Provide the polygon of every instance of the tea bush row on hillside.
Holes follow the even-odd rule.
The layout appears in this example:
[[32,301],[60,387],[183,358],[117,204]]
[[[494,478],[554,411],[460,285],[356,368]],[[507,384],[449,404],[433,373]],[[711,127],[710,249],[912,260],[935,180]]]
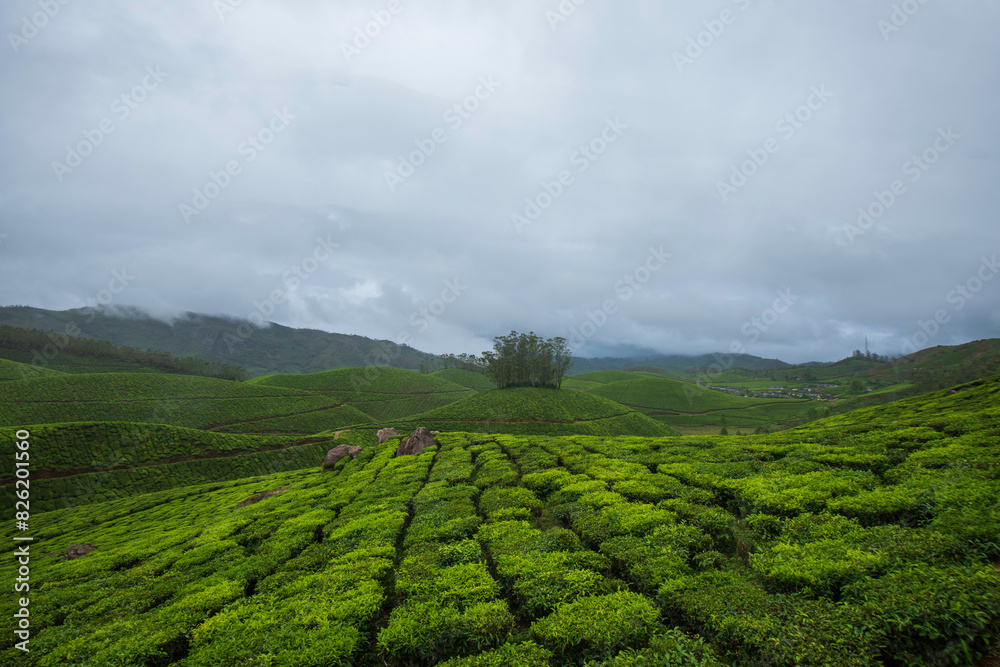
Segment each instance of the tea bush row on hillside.
[[[232,454],[238,452],[253,452],[263,449],[287,446],[292,440],[278,436],[255,436],[222,434],[161,424],[110,422],[78,422],[66,424],[46,424],[29,427],[30,433],[41,445],[32,450],[32,471],[52,473],[75,469],[121,465],[134,466],[179,457]],[[17,428],[0,428],[0,463],[6,471],[13,469],[15,435]]]
[[340,393],[345,395],[358,394],[394,395],[448,393],[458,392],[469,393],[466,387],[451,382],[443,378],[395,368],[370,366],[366,367],[338,369],[301,375],[295,374],[275,374],[252,379],[246,384],[300,389],[323,393]]
[[[176,487],[314,467],[334,444],[367,445],[375,442],[374,430],[362,428],[341,434],[336,441],[331,433],[317,443],[289,447],[289,438],[271,436],[242,436],[212,433],[159,425],[110,423],[97,423],[32,426],[32,457],[30,499],[33,512],[46,511],[121,498]],[[130,468],[90,471],[70,470],[71,475],[44,477],[49,472],[67,471],[61,465],[49,466],[54,461],[69,467],[109,467],[126,463]],[[0,485],[0,505],[10,511],[16,501],[14,483]],[[6,456],[13,458],[13,429],[2,429],[0,435]],[[167,463],[175,453],[193,451],[207,458]],[[80,448],[80,457],[74,466],[72,456],[74,444]],[[261,451],[262,447],[285,447]]]

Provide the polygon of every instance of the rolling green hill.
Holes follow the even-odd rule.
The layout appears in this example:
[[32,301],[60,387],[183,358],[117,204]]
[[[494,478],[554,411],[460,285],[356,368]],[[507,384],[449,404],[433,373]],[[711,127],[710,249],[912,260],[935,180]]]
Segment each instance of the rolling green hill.
[[266,376],[247,381],[247,385],[259,387],[278,387],[313,392],[327,396],[338,403],[352,406],[377,421],[400,419],[454,402],[472,394],[474,390],[443,378],[411,371],[386,367],[369,367],[365,368],[349,368],[302,375],[287,374]]
[[462,369],[453,368],[436,371],[429,375],[450,381],[477,391],[486,391],[497,388],[495,382],[481,373]]
[[[13,665],[161,665],[235,667],[250,665],[441,666],[445,667],[625,665],[895,667],[899,665],[987,665],[998,657],[1000,625],[1000,376],[765,436],[656,438],[447,433],[421,455],[394,457],[398,439],[366,447],[357,459],[344,459],[329,473],[307,470],[187,487],[31,516],[30,654],[5,644],[0,662]],[[0,576],[14,581],[18,543],[0,539]],[[0,631],[13,638],[19,599],[0,596]],[[66,562],[61,555],[72,545],[91,544],[95,551]],[[553,392],[588,399],[583,392]]]
[[44,377],[18,382],[5,383],[0,394],[0,426],[87,421],[117,421],[159,423],[233,433],[265,433],[305,435],[342,426],[372,422],[371,418],[353,407],[317,393],[280,387],[258,386],[204,377],[157,374],[102,373]]
[[606,371],[598,371],[572,375],[567,378],[578,381],[596,382],[602,384],[608,384],[616,382],[632,380],[643,378],[654,378],[663,376],[650,372],[638,372],[622,370],[610,370]]
[[[771,371],[753,371],[738,369],[710,376],[711,383],[716,385],[754,390],[763,390],[776,383],[790,390],[830,383],[835,384],[833,388],[823,387],[822,392],[838,399],[830,408],[836,414],[890,402],[991,376],[1000,372],[1000,339],[987,339],[954,346],[940,346],[929,348],[887,363],[851,358],[820,366],[803,366]],[[851,389],[856,380],[861,386],[860,393]]]
[[691,430],[696,433],[710,427],[718,431],[723,426],[748,429],[797,424],[819,416],[814,401],[804,400],[749,398],[733,395],[684,382],[665,378],[640,377],[635,379],[612,382],[586,390],[587,393],[604,397],[630,407],[683,432]]
[[40,377],[49,377],[66,375],[65,373],[55,370],[18,362],[11,361],[7,359],[0,359],[0,382],[14,381],[23,380]]
[[648,436],[669,435],[675,432],[654,420],[615,402],[581,392],[543,388],[524,387],[482,392],[467,397],[450,405],[413,416],[402,423],[405,428],[424,426],[434,430],[461,430],[475,432],[533,434],[639,435]]

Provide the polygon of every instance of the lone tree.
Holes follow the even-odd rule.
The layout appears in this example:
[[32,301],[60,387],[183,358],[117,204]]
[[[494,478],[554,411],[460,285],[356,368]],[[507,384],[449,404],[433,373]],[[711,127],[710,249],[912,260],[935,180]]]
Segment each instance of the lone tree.
[[561,382],[572,364],[568,347],[564,338],[543,339],[532,332],[525,334],[511,331],[510,335],[494,337],[494,351],[483,351],[484,374],[494,380],[498,388],[525,386],[541,387],[546,385],[561,389]]

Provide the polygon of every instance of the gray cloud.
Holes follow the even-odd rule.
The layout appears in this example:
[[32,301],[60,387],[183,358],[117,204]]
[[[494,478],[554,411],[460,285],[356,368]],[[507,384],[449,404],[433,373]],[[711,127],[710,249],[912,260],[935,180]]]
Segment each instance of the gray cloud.
[[[0,302],[68,309],[100,297],[117,270],[135,275],[111,302],[145,308],[163,317],[189,310],[246,317],[278,290],[285,297],[269,318],[283,324],[395,339],[406,332],[413,346],[433,352],[480,352],[492,336],[528,328],[548,337],[584,331],[577,351],[596,354],[621,344],[675,353],[702,353],[742,344],[749,353],[795,361],[840,358],[871,337],[873,350],[899,355],[907,344],[937,345],[999,335],[1000,280],[982,282],[971,297],[984,261],[997,254],[1000,49],[992,35],[1000,10],[984,0],[951,3],[821,2],[790,6],[759,0],[675,3],[582,4],[562,22],[551,18],[561,4],[515,1],[496,7],[464,2],[381,2],[275,4],[246,0],[219,18],[211,2],[66,4],[28,39],[39,4],[21,1],[0,9],[8,46],[0,61],[6,103],[0,109],[0,234]],[[913,165],[948,130],[955,138],[924,167]],[[949,316],[933,336],[913,336],[941,309]],[[897,181],[900,193],[862,228],[857,209],[878,211]],[[768,314],[782,289],[796,297],[785,312]],[[671,258],[644,274],[651,247]],[[66,152],[85,150],[95,144],[72,168]],[[902,22],[893,5],[919,8]]]

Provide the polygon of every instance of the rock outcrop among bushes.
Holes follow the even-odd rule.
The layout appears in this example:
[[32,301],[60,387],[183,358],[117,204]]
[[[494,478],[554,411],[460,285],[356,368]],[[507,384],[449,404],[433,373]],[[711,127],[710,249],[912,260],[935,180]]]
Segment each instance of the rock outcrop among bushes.
[[425,427],[419,427],[410,434],[399,446],[396,452],[396,457],[400,456],[418,454],[428,447],[437,444],[435,439],[429,430]]
[[362,451],[362,447],[349,445],[340,445],[330,450],[325,457],[322,468],[325,471],[331,468],[341,459],[348,456],[355,458]]

